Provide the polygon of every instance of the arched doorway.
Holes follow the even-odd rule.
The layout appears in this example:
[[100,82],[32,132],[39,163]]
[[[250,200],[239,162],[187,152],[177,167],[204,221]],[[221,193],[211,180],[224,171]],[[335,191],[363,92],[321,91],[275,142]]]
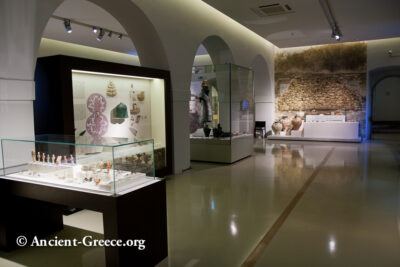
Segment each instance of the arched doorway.
[[204,127],[211,128],[217,128],[219,124],[228,125],[229,115],[225,112],[221,112],[228,103],[221,101],[222,99],[219,94],[224,94],[223,90],[228,90],[229,82],[225,79],[228,77],[218,70],[222,70],[218,65],[229,63],[233,63],[233,56],[229,47],[223,39],[215,35],[213,35],[204,39],[198,47],[193,64],[192,75],[192,79],[190,88],[191,96],[189,104],[190,130],[190,135],[195,135],[196,130],[201,136]]
[[[65,4],[71,7],[78,8],[79,10],[80,5],[85,8],[89,7],[88,2],[89,2],[99,7],[106,12],[110,14],[125,31],[127,35],[132,41],[142,66],[164,69],[168,69],[169,67],[165,51],[157,32],[151,22],[140,8],[134,2],[127,0],[117,0],[113,1],[101,0],[84,0],[78,1],[66,0],[64,1],[59,1],[57,5],[53,6],[53,9],[49,9],[47,14],[43,18],[47,18],[46,23],[50,20],[56,10],[61,6]],[[46,24],[44,24],[39,32],[43,34]],[[38,40],[37,47],[39,47],[40,40]]]
[[373,139],[386,138],[384,139],[396,137],[400,132],[400,121],[398,99],[400,99],[400,66],[386,66],[388,67],[377,68],[369,72],[370,104],[367,109],[367,115],[369,124],[367,128],[371,138]]
[[373,98],[372,117],[374,122],[381,123],[385,122],[387,123],[400,124],[400,107],[399,103],[400,95],[400,76],[389,76],[379,81],[373,89]]

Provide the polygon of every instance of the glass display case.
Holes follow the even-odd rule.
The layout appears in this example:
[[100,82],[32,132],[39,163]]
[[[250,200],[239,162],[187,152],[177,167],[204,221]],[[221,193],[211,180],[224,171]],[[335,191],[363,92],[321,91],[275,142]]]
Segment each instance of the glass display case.
[[35,76],[36,92],[36,98],[34,102],[35,134],[64,134],[88,137],[90,142],[99,138],[126,138],[134,142],[142,140],[153,139],[155,147],[155,165],[157,176],[161,177],[172,173],[172,136],[170,96],[170,80],[168,71],[126,65],[65,56],[51,56],[38,59]]
[[104,137],[94,140],[84,137],[49,135],[41,135],[32,140],[2,139],[1,145],[3,168],[3,175],[7,178],[27,182],[43,184],[58,187],[110,195],[115,195],[155,181],[154,156],[154,143],[152,139],[134,142],[126,138],[108,138]]
[[[189,104],[191,151],[191,160],[203,160],[221,162],[233,162],[251,154],[248,149],[245,149],[246,153],[236,153],[234,147],[237,139],[242,144],[243,148],[251,145],[253,136],[255,108],[253,90],[253,70],[232,64],[221,64],[219,65],[193,66],[191,88],[191,98]],[[231,146],[224,149],[223,153],[216,154],[215,158],[210,159],[210,155],[214,150],[214,145],[224,145]]]

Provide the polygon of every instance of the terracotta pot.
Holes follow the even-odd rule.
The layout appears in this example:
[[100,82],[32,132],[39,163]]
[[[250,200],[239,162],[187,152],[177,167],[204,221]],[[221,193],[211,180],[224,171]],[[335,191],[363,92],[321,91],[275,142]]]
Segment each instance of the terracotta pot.
[[273,132],[274,132],[274,135],[279,135],[282,130],[283,126],[281,122],[277,121],[273,123],[271,127]]
[[291,124],[292,124],[290,119],[287,117],[283,119],[282,120],[283,130],[286,131],[290,129],[291,129]]
[[302,119],[301,118],[296,116],[296,117],[292,119],[292,123],[291,121],[293,128],[291,129],[296,131],[300,129],[302,123]]

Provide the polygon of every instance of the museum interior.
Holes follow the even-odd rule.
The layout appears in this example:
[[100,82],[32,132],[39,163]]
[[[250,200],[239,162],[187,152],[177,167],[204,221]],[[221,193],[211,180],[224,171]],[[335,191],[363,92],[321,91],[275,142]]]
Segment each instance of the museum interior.
[[0,0],[0,132],[1,146],[0,169],[0,266],[67,266],[172,266],[400,266],[400,0],[252,0],[248,1],[210,0],[172,1],[120,0]]

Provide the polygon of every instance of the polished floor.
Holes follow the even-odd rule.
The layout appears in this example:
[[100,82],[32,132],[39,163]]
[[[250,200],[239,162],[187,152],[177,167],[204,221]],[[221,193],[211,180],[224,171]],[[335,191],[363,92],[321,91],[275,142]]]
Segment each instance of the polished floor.
[[[284,266],[400,266],[400,141],[376,141],[358,144],[295,142],[269,142],[259,139],[255,143],[253,156],[231,165],[192,162],[192,169],[181,174],[168,177],[167,188],[169,256],[160,266]],[[103,254],[101,250],[64,249],[58,250],[24,248],[10,253],[1,252],[0,257],[13,263],[0,261],[0,266],[43,266],[37,258],[45,259],[52,266],[101,266],[103,258],[94,255]],[[101,237],[101,215],[84,211],[65,221],[69,225],[62,233],[66,235],[84,234],[88,231],[98,232]],[[80,221],[86,221],[86,226],[80,226]],[[96,261],[90,261],[91,254]],[[72,261],[71,253],[75,253]],[[74,227],[86,228],[81,230]]]

